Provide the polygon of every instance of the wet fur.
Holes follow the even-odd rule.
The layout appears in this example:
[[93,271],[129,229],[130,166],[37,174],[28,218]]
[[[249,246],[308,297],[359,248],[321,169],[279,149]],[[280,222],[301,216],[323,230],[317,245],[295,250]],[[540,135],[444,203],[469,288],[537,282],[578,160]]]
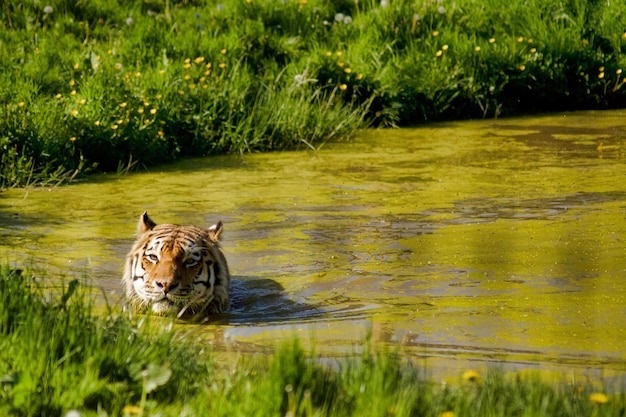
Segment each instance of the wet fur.
[[122,280],[128,305],[137,312],[144,312],[150,309],[153,313],[183,316],[194,315],[206,315],[220,313],[228,308],[230,276],[227,263],[219,245],[219,240],[223,227],[221,221],[207,229],[203,229],[193,226],[184,226],[169,224],[158,225],[144,212],[140,217],[137,229],[137,239],[127,257]]

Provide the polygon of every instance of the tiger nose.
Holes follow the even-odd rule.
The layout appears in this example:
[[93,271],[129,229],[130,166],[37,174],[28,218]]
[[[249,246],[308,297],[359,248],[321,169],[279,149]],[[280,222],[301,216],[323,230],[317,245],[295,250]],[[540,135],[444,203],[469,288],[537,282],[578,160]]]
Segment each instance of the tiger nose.
[[164,294],[166,294],[172,290],[178,285],[175,283],[170,279],[159,279],[161,280],[156,280],[155,283],[156,287],[162,290]]

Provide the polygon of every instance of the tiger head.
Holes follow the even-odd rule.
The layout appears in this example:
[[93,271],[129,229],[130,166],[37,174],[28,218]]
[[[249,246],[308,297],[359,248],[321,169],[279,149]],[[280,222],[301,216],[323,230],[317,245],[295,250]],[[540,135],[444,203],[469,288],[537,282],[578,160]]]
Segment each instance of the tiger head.
[[218,313],[225,310],[229,303],[229,288],[230,276],[226,260],[219,246],[219,238],[224,226],[221,221],[205,230],[192,226],[184,226],[169,224],[156,225],[144,211],[138,222],[137,239],[127,257],[123,279],[127,301],[135,311],[144,312],[149,309],[156,314],[174,314],[179,316]]

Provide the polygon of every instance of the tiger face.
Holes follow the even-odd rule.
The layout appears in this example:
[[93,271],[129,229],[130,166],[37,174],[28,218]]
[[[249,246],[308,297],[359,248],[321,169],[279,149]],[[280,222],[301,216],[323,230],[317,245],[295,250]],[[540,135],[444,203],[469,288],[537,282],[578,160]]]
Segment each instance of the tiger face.
[[224,226],[221,221],[205,230],[192,226],[183,226],[168,224],[156,225],[145,212],[139,218],[137,239],[126,260],[123,282],[127,301],[135,311],[144,312],[149,309],[158,314],[175,314],[179,316],[220,313],[228,308],[230,276],[226,260],[219,246],[219,238]]

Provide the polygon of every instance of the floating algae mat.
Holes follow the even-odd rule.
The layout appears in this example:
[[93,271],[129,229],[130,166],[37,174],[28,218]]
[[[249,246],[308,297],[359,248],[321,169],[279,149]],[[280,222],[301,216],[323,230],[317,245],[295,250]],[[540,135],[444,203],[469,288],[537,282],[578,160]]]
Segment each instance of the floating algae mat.
[[155,221],[209,225],[221,218],[225,222],[224,247],[234,276],[232,310],[208,324],[187,328],[219,349],[263,352],[279,340],[297,335],[315,344],[316,353],[333,357],[355,353],[366,335],[436,367],[465,369],[483,363],[596,373],[604,377],[623,374],[626,369],[626,163],[626,111],[571,113],[536,117],[437,124],[411,129],[365,131],[349,142],[328,144],[319,151],[301,151],[192,159],[139,174],[93,176],[83,183],[52,189],[10,190],[0,194],[0,257],[17,268],[32,265],[46,269],[46,280],[87,275],[110,303],[120,303],[123,259],[132,242],[137,217],[146,209]]

